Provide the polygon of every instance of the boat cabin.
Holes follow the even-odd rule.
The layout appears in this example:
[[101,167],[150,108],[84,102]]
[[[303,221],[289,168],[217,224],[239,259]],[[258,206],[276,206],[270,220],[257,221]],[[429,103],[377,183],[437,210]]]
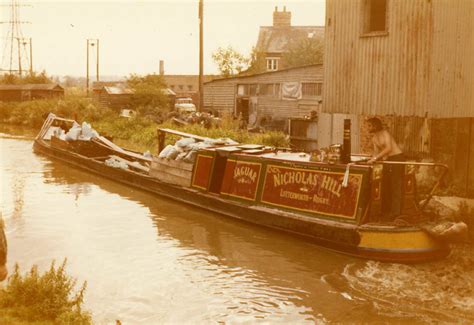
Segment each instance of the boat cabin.
[[[189,169],[189,186],[196,190],[214,195],[243,205],[277,209],[282,211],[311,217],[324,218],[356,224],[376,223],[383,222],[381,199],[382,185],[382,172],[383,164],[368,164],[361,161],[369,157],[358,155],[351,156],[350,163],[343,164],[337,161],[316,161],[312,154],[268,147],[261,145],[245,145],[227,145],[198,149],[193,167]],[[403,183],[403,203],[402,216],[414,219],[421,216],[417,200],[415,165],[420,163],[413,162],[406,165]],[[165,168],[170,168],[170,161],[168,161]]]

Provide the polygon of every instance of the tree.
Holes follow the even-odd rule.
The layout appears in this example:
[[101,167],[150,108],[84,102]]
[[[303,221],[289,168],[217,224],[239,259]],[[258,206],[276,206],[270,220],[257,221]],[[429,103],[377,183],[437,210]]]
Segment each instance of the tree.
[[133,74],[127,80],[129,87],[133,89],[134,93],[131,97],[131,104],[137,111],[143,115],[150,115],[156,117],[167,111],[169,107],[169,103],[167,95],[165,93],[166,84],[161,75],[147,75],[143,77]]
[[249,66],[247,70],[246,69],[245,74],[254,74],[261,73],[266,71],[266,64],[265,57],[264,53],[259,51],[254,47],[253,46],[249,62]]
[[45,71],[44,70],[40,73],[32,72],[27,74],[27,75],[21,77],[15,74],[4,74],[0,79],[0,84],[46,84],[53,83],[53,81],[47,75]]
[[250,59],[246,58],[235,50],[230,46],[226,48],[219,47],[212,55],[213,60],[218,66],[220,72],[222,76],[227,77],[238,74],[248,67]]
[[283,58],[285,62],[287,67],[295,67],[313,64],[323,64],[324,48],[324,44],[323,39],[319,38],[306,38],[296,42],[290,44],[288,51],[284,53]]

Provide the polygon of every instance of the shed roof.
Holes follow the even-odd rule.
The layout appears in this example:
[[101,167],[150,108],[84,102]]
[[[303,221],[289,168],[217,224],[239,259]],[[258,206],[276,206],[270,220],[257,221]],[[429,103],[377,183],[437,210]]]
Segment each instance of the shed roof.
[[261,26],[260,29],[256,47],[258,51],[270,53],[282,53],[287,51],[290,45],[290,44],[298,42],[303,39],[312,38],[324,38],[324,26],[297,26],[283,27],[265,26]]
[[[103,89],[110,95],[130,95],[135,93],[135,90],[131,88],[123,86],[105,86],[101,89]],[[175,92],[168,88],[165,88],[161,90],[164,95],[172,95],[172,96],[176,95]]]
[[63,90],[65,89],[58,84],[20,84],[18,85],[0,85],[0,90]]
[[238,79],[251,78],[260,76],[265,75],[273,75],[284,74],[290,71],[301,70],[310,68],[319,67],[318,66],[322,68],[322,64],[310,64],[312,65],[307,65],[303,66],[295,67],[288,68],[275,71],[268,71],[260,73],[248,75],[240,75],[224,78],[215,79],[204,83],[205,84],[209,84],[221,81],[226,81],[234,79]]
[[134,93],[134,90],[130,88],[117,86],[104,86],[103,89],[110,95],[129,95]]

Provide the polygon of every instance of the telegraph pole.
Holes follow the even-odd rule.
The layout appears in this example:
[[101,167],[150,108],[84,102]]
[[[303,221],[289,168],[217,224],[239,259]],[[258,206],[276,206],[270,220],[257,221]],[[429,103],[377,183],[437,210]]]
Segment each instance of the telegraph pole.
[[96,80],[98,83],[99,79],[99,39],[95,40],[97,41],[96,56],[97,56],[96,61]]
[[32,39],[30,36],[29,40],[30,46],[30,73],[32,76],[33,70],[33,50],[32,43]]
[[204,107],[203,88],[203,0],[199,0],[199,111],[203,111]]
[[86,54],[86,94],[88,97],[89,93],[89,39],[87,39]]
[[89,63],[90,61],[89,48],[92,47],[96,46],[96,80],[99,81],[99,39],[87,39],[86,52],[86,91],[87,97],[89,94],[89,82],[90,78],[89,73]]

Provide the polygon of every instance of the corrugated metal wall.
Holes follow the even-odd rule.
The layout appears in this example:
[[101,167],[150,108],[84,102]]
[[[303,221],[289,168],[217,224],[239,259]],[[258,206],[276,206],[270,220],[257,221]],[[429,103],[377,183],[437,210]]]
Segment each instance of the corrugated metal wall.
[[474,116],[474,0],[387,0],[388,8],[388,31],[385,35],[371,36],[363,35],[362,24],[363,0],[326,0],[326,33],[324,71],[323,112],[372,115],[425,116],[426,112],[431,117],[463,117]]

